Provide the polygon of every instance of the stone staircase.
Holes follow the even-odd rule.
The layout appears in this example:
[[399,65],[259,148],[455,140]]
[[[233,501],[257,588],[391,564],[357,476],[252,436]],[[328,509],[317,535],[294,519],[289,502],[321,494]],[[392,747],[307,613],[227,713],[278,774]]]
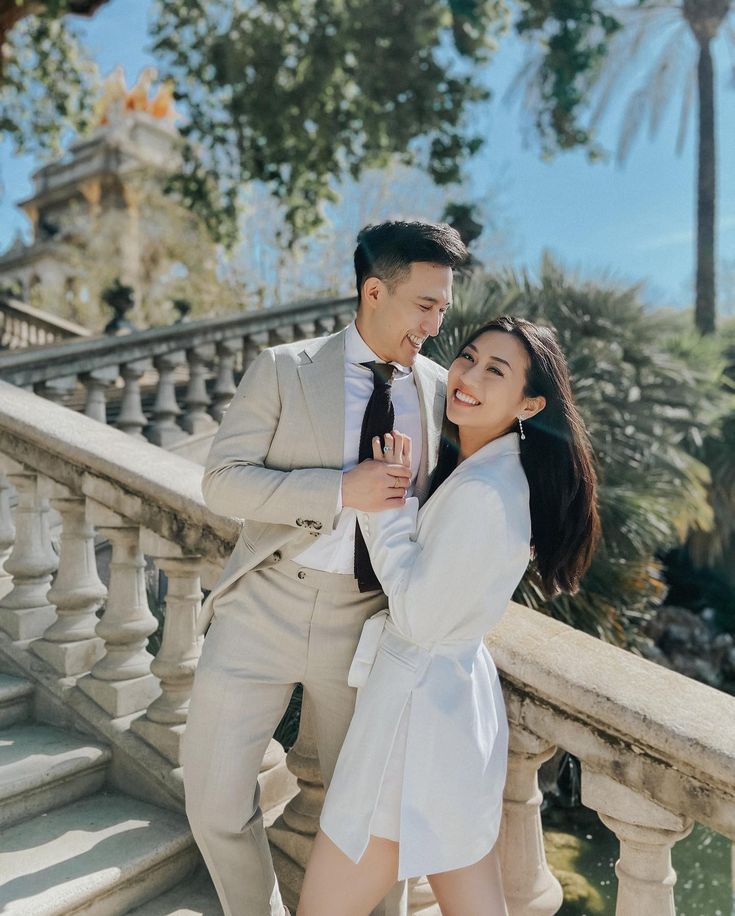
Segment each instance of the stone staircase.
[[114,791],[107,782],[112,756],[108,748],[84,735],[33,721],[33,685],[20,678],[0,673],[0,911],[6,916],[118,916],[135,913],[139,916],[221,916],[221,909],[202,864],[184,815]]

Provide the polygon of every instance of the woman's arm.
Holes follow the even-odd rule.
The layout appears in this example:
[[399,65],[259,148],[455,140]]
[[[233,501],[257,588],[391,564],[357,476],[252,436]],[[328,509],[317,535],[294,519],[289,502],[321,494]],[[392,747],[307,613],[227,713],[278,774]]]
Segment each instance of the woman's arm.
[[429,525],[423,524],[416,538],[418,500],[410,497],[403,508],[378,514],[359,513],[360,523],[374,569],[389,599],[391,617],[398,628],[410,639],[421,644],[429,644],[445,638],[460,622],[468,605],[489,589],[507,565],[507,525],[504,505],[499,493],[487,481],[470,478],[446,483],[447,490],[442,497],[444,509],[440,516],[435,515]]

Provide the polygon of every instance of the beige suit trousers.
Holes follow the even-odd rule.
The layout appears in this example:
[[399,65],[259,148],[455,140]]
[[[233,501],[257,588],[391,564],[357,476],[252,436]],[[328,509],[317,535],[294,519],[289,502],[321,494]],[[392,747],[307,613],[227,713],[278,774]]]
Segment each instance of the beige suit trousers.
[[[252,570],[214,600],[214,620],[205,639],[196,674],[183,749],[183,760],[187,815],[227,916],[282,916],[283,908],[260,811],[257,779],[264,752],[298,682],[312,701],[322,775],[327,787],[354,710],[355,690],[347,685],[347,673],[365,619],[387,605],[382,592],[359,593],[354,577],[301,568],[285,558],[275,567]],[[386,912],[385,905],[374,912],[378,916]]]

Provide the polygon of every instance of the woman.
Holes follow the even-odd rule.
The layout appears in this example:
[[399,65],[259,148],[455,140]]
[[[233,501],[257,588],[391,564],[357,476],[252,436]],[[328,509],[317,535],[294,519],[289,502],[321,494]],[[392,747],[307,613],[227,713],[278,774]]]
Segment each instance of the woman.
[[[548,595],[575,589],[590,560],[600,530],[595,503],[596,479],[586,433],[573,401],[566,364],[552,331],[521,319],[501,316],[483,327],[464,344],[449,370],[444,436],[431,497],[419,513],[416,498],[409,498],[403,508],[359,516],[374,568],[388,597],[389,610],[367,620],[350,672],[350,683],[360,687],[355,711],[322,812],[321,823],[304,881],[298,916],[366,916],[398,879],[427,874],[444,916],[502,916],[507,913],[496,850],[506,769],[508,727],[498,674],[482,638],[500,619],[533,554],[539,582]],[[410,465],[410,439],[396,432],[374,442],[374,459]]]

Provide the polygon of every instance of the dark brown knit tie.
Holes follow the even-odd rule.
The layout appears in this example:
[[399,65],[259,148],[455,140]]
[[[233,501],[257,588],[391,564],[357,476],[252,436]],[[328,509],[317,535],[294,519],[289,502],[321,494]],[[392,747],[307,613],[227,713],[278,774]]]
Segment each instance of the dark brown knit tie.
[[[391,388],[395,369],[393,365],[371,361],[360,364],[372,370],[374,387],[373,392],[367,404],[362,423],[358,462],[373,458],[372,440],[375,436],[379,436],[383,448],[385,434],[392,431],[394,424],[394,410],[391,398]],[[360,592],[373,591],[382,587],[372,567],[367,547],[357,522],[355,537],[355,553],[354,570]]]

